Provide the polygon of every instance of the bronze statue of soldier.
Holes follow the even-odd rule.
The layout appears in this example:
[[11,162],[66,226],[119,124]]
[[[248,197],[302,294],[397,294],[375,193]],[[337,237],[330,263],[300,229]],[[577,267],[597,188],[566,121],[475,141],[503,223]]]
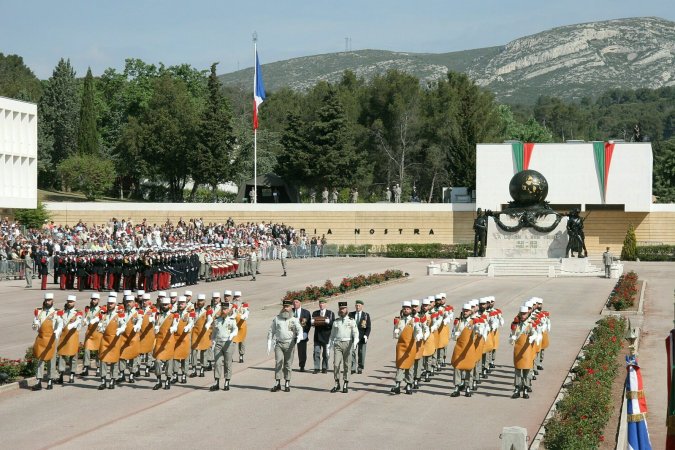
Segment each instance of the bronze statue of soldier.
[[484,257],[486,253],[487,235],[489,211],[484,213],[481,208],[477,208],[477,216],[474,220],[473,228],[475,233],[473,255],[475,257]]
[[584,222],[584,218],[579,216],[580,210],[577,208],[573,208],[568,214],[568,220],[566,228],[568,233],[569,240],[566,249],[566,257],[574,257],[574,253],[577,253],[577,257],[581,258],[589,256],[585,245]]

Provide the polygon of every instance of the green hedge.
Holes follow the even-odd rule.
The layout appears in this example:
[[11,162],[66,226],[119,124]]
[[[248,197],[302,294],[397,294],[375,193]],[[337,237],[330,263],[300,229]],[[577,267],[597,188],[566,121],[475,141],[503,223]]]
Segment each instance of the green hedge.
[[654,245],[650,246],[637,246],[637,257],[642,261],[675,261],[675,245]]
[[445,259],[449,258],[464,259],[472,255],[473,250],[471,244],[446,244],[435,243],[431,244],[388,244],[384,256],[395,258],[428,258]]
[[579,363],[573,370],[576,375],[564,396],[557,404],[555,415],[545,425],[546,433],[543,441],[547,449],[565,449],[576,450],[597,448],[604,439],[603,431],[614,407],[612,403],[612,387],[620,366],[616,360],[622,348],[622,339],[626,325],[624,318],[610,317],[599,321],[593,331],[589,343],[584,346],[584,353]]

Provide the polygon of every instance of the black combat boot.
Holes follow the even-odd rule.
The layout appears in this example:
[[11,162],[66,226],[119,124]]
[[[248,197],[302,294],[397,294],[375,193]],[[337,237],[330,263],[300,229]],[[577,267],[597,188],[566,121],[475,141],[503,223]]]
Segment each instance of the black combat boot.
[[105,378],[101,378],[101,382],[99,386],[98,385],[98,390],[102,390],[106,389],[106,383]]
[[285,392],[290,392],[290,381],[286,380],[285,382],[284,391]]
[[342,393],[348,393],[348,381],[344,381],[342,389]]
[[39,380],[37,382],[32,388],[33,391],[37,391],[42,390],[42,382],[43,381]]
[[333,388],[332,388],[330,392],[332,393],[336,393],[337,392],[341,389],[339,380],[335,380],[335,384]]
[[271,392],[276,392],[281,390],[280,380],[276,380],[276,382],[272,389],[271,387]]
[[391,392],[394,394],[400,394],[401,392],[400,387],[400,383],[398,382],[397,381],[395,385],[391,390]]
[[158,378],[156,383],[153,387],[153,390],[158,390],[162,387],[162,383],[160,378]]
[[227,379],[224,384],[223,390],[225,391],[229,391],[230,389],[230,381],[231,380]]
[[515,388],[513,393],[511,397],[513,399],[519,398],[520,396],[520,390],[519,388]]
[[46,389],[49,390],[53,389],[53,381],[52,379],[48,379],[47,385]]
[[219,389],[219,379],[216,378],[215,381],[214,385],[213,385],[208,389],[212,392],[218,391]]

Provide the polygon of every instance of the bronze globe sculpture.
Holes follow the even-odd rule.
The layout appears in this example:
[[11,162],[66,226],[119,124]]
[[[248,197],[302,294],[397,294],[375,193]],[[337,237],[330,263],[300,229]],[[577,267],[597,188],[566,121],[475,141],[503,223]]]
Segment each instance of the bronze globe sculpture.
[[533,170],[524,170],[515,174],[512,178],[509,184],[509,188],[510,194],[513,199],[512,207],[531,207],[535,205],[543,205],[548,193],[548,183],[545,177],[537,171]]

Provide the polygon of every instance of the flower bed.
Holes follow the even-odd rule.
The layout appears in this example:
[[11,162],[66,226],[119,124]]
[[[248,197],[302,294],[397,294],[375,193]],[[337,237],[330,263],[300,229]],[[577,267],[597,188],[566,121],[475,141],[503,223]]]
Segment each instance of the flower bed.
[[607,301],[607,306],[619,311],[620,310],[624,310],[633,306],[635,302],[635,298],[638,292],[638,275],[633,271],[631,271],[626,274],[621,275],[610,295]]
[[583,356],[573,371],[577,377],[571,382],[563,399],[557,403],[555,415],[545,425],[546,433],[543,441],[547,449],[587,449],[596,448],[604,439],[603,431],[611,415],[612,407],[612,385],[620,367],[617,357],[622,348],[622,338],[625,327],[625,318],[609,317],[599,321],[593,331],[590,340],[583,348]]
[[399,270],[388,270],[382,273],[376,273],[368,275],[358,275],[354,277],[344,277],[338,287],[334,285],[331,280],[327,280],[323,286],[307,286],[304,290],[292,291],[288,291],[282,300],[298,300],[302,302],[310,302],[318,300],[325,297],[330,297],[364,287],[379,284],[389,280],[401,278],[408,275]]
[[9,383],[24,378],[34,376],[35,372],[35,361],[33,357],[33,350],[31,345],[26,351],[24,359],[14,359],[0,358],[0,374],[4,374],[8,377],[2,381],[4,383]]

